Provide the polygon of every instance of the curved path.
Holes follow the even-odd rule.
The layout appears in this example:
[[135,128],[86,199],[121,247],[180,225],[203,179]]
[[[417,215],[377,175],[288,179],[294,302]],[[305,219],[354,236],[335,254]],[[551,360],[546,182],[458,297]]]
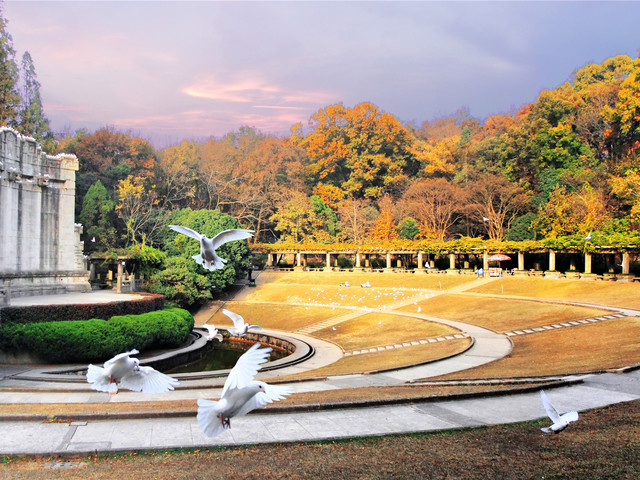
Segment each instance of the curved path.
[[[234,419],[232,429],[213,439],[206,437],[199,429],[195,417],[175,418],[93,420],[67,423],[43,423],[39,420],[7,421],[0,422],[0,454],[68,454],[145,449],[192,448],[220,445],[235,445],[291,441],[303,441],[448,429],[537,419],[545,416],[536,391],[493,396],[479,395],[469,399],[421,401],[408,404],[279,413],[255,412],[246,417]],[[461,355],[432,363],[378,374],[334,376],[322,381],[301,382],[293,385],[297,392],[368,386],[394,385],[468,368],[492,361],[509,353],[512,344],[507,337],[476,326],[409,313],[387,312],[441,322],[462,330],[475,339],[473,347]],[[573,383],[548,391],[548,395],[559,410],[575,409],[580,411],[620,402],[640,399],[640,371],[623,374],[607,374],[572,377]],[[72,392],[41,391],[19,388],[20,381],[6,369],[0,372],[0,403],[93,402],[116,401],[124,402],[219,396],[221,382],[212,388],[195,382],[170,394],[152,396],[133,392],[123,392],[114,397],[87,390],[84,385]],[[1,387],[18,387],[8,390]],[[624,314],[636,314],[634,310]]]

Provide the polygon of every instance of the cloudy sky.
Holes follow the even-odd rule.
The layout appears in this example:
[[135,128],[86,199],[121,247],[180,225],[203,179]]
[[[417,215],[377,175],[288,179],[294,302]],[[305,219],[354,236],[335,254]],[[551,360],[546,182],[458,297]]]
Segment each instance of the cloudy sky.
[[192,2],[156,1],[123,2],[77,1],[73,2],[5,0],[4,13],[19,61],[26,49],[33,57],[46,113],[55,131],[111,125],[150,140],[158,148],[186,139],[223,135],[246,124],[268,134],[286,135],[293,123],[306,123],[312,114],[330,104],[342,102],[348,107],[367,100],[404,122],[421,123],[466,107],[474,117],[482,119],[534,101],[541,90],[554,88],[568,80],[574,69],[621,53],[636,57],[640,44],[640,2],[461,2],[411,1],[407,2],[269,1],[247,2],[196,1]]

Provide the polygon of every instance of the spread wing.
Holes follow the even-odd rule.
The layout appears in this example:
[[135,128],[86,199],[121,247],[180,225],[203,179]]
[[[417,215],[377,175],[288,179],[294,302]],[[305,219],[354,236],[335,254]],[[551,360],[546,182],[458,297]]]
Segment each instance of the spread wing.
[[263,382],[255,382],[264,386],[264,392],[259,392],[248,401],[243,406],[235,416],[242,416],[257,408],[260,408],[270,403],[284,399],[285,397],[293,392],[291,388],[286,386],[270,385]]
[[241,229],[231,229],[220,232],[212,239],[214,249],[216,249],[225,243],[232,241],[241,240],[249,238],[253,236],[253,230]]
[[202,237],[202,235],[195,231],[187,227],[182,226],[170,225],[168,227],[177,232],[185,235],[195,239],[199,241],[201,241]]
[[218,413],[216,409],[218,402],[199,398],[197,401],[198,406],[197,415],[197,421],[200,428],[208,437],[215,437],[224,431],[224,426],[217,417]]
[[121,387],[134,391],[140,391],[153,394],[158,393],[164,393],[173,390],[179,381],[150,367],[146,366],[142,366],[137,370],[123,377],[120,382]]
[[573,411],[563,414],[561,417],[562,420],[567,422],[568,423],[574,422],[578,421],[579,417],[579,415],[577,411]]
[[223,308],[222,313],[227,316],[233,321],[234,327],[234,328],[238,330],[243,328],[245,324],[245,322],[244,318],[240,315],[230,311],[224,309]]
[[139,350],[133,349],[133,350],[123,353],[117,355],[112,358],[106,362],[105,361],[104,368],[106,369],[114,364],[120,360],[131,355],[139,354]]
[[542,402],[544,408],[548,416],[554,423],[554,424],[560,422],[560,416],[558,412],[552,404],[548,398],[543,390],[541,390],[540,395]]
[[226,380],[221,395],[221,399],[229,389],[238,388],[243,388],[250,385],[260,368],[261,364],[266,362],[272,349],[269,347],[260,349],[260,343],[256,343],[239,358],[235,365],[231,370]]

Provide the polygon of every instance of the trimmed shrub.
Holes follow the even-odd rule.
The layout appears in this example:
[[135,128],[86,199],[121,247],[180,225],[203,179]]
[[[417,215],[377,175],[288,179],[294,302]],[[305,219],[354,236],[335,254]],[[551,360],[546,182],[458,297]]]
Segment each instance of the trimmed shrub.
[[0,325],[0,350],[16,353],[24,351],[35,354],[44,359],[55,363],[90,362],[104,361],[118,354],[135,348],[141,351],[156,348],[176,348],[185,342],[194,325],[194,319],[188,311],[174,308],[137,315],[114,316],[108,321],[100,319],[29,323],[5,323]]
[[146,293],[141,299],[112,302],[91,304],[24,306],[5,307],[0,310],[0,321],[8,322],[30,323],[75,320],[86,320],[94,318],[107,319],[116,315],[139,314],[160,310],[164,308],[165,298],[161,295]]

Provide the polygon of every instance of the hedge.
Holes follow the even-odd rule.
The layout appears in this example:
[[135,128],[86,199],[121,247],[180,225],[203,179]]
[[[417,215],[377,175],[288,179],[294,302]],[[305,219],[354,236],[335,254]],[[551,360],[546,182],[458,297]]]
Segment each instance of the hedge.
[[104,303],[88,304],[49,305],[31,306],[10,306],[0,309],[0,321],[22,323],[49,322],[72,320],[107,319],[117,315],[123,315],[140,314],[164,309],[165,300],[163,295],[145,293],[140,299]]
[[136,315],[114,316],[107,321],[102,319],[92,319],[81,321],[65,321],[26,323],[5,323],[0,326],[0,350],[16,353],[25,351],[34,354],[47,361],[58,363],[91,362],[102,362],[118,354],[135,348],[141,351],[148,349],[163,348],[177,348],[185,342],[194,325],[194,319],[188,311],[176,308]]

